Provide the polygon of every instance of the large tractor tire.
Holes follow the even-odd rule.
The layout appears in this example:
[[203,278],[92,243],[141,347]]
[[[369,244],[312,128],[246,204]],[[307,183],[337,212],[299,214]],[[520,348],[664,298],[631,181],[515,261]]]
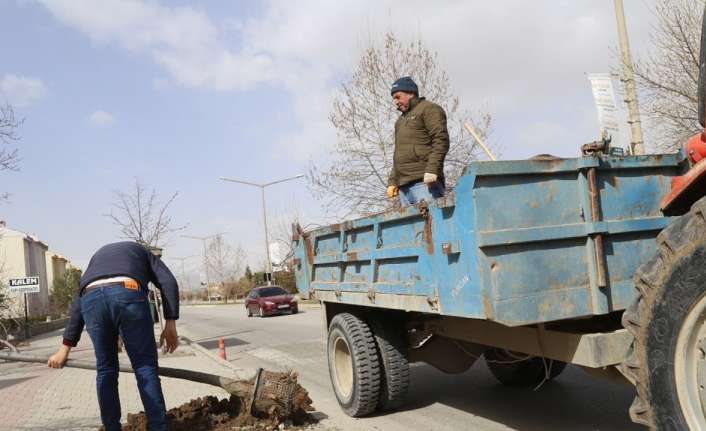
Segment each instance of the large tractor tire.
[[486,360],[486,364],[493,375],[498,381],[507,386],[536,386],[545,381],[549,381],[555,378],[562,373],[566,366],[566,363],[534,356],[526,357],[526,355],[511,352],[504,349],[494,348],[489,348],[484,354]]
[[377,410],[386,411],[397,409],[404,404],[410,383],[410,370],[407,343],[401,328],[395,326],[389,327],[378,321],[370,321],[377,345],[381,367],[380,397]]
[[329,371],[333,388],[339,404],[346,414],[353,417],[360,417],[374,412],[378,404],[380,392],[380,366],[375,338],[367,324],[354,315],[347,313],[336,314],[329,326],[329,333],[327,341],[327,352]]
[[658,254],[638,269],[635,276],[636,299],[623,315],[623,324],[634,337],[629,356],[622,368],[637,387],[637,395],[630,409],[631,419],[654,430],[706,430],[706,198],[702,198],[692,206],[691,210],[662,231],[657,238]]

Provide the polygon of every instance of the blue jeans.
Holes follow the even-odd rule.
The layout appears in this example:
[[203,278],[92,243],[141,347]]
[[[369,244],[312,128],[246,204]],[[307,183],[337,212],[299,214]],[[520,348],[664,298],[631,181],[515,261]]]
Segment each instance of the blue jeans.
[[438,181],[428,185],[423,182],[419,182],[409,185],[400,186],[400,200],[401,204],[406,206],[418,204],[422,199],[429,203],[435,199],[443,196],[445,191],[444,185]]
[[119,370],[117,344],[118,334],[122,335],[124,345],[135,373],[140,395],[146,414],[150,430],[167,430],[165,403],[158,374],[157,350],[146,291],[126,289],[122,284],[109,285],[88,291],[81,299],[81,308],[87,331],[94,346],[97,369],[96,383],[102,422],[107,431],[120,430],[121,409],[118,390],[118,378]]

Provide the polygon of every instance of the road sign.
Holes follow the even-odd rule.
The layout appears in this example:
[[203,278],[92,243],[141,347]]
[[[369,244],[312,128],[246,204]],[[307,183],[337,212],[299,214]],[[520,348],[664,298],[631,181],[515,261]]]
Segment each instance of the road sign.
[[29,277],[9,279],[9,289],[10,293],[40,293],[40,278],[36,276],[31,276]]

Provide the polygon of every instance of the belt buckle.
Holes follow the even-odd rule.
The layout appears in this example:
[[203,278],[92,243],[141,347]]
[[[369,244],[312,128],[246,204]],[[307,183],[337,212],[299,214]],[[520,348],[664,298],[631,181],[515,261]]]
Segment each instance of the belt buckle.
[[127,280],[123,281],[125,288],[132,290],[138,290],[139,288],[139,284],[134,280]]

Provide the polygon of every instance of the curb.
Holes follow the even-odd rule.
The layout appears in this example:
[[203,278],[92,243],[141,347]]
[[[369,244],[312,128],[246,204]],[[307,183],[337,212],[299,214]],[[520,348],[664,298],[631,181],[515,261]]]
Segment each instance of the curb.
[[[195,342],[190,338],[184,335],[179,335],[179,340],[182,341],[195,351],[210,359],[233,372],[236,379],[246,380],[255,376],[257,370],[253,369],[245,369],[237,367],[228,361],[221,358],[207,349]],[[181,329],[180,332],[188,332]]]

